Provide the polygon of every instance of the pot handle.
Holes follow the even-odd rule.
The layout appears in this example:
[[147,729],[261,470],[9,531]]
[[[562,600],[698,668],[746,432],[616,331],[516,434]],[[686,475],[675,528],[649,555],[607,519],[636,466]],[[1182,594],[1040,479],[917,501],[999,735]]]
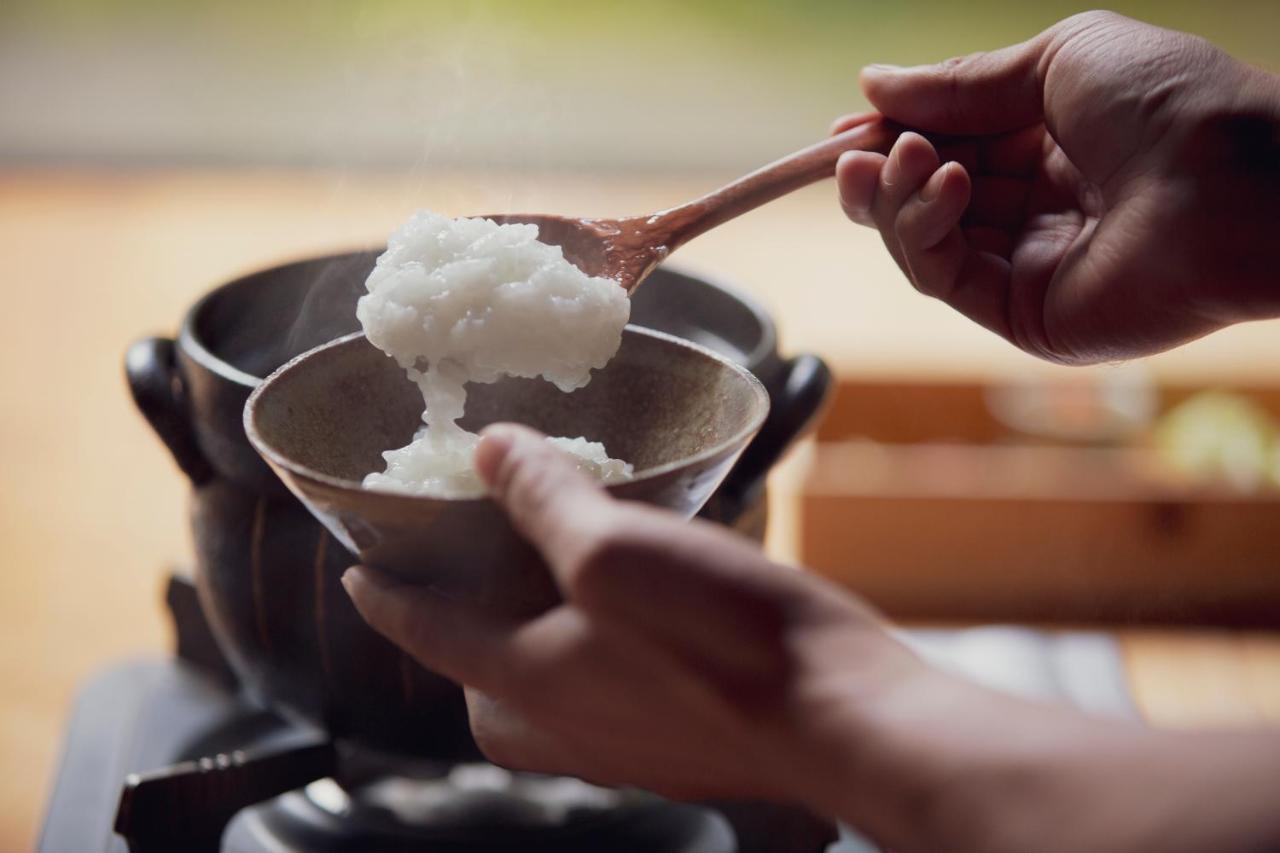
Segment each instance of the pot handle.
[[176,365],[176,349],[174,340],[162,337],[147,337],[130,345],[125,357],[126,378],[135,404],[162,441],[167,446],[181,469],[197,487],[210,479],[214,472],[200,450],[193,432],[187,406],[186,388]]
[[769,414],[756,437],[744,451],[717,495],[726,502],[734,518],[753,502],[771,469],[792,445],[814,425],[826,402],[832,385],[832,374],[825,362],[816,355],[804,354],[789,359],[782,372],[782,378],[773,397]]

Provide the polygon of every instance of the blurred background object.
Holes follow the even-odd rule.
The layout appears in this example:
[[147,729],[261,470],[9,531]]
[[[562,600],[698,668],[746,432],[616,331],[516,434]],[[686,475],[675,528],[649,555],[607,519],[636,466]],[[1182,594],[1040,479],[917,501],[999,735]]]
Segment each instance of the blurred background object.
[[1162,462],[1169,470],[1193,482],[1205,483],[1222,482],[1241,492],[1280,488],[1280,420],[1258,400],[1250,396],[1212,391],[1204,391],[1181,403],[1163,417],[1155,433],[1155,446]]
[[[856,71],[867,62],[919,63],[1016,42],[1083,7],[1059,0],[1042,3],[840,0],[652,0],[641,3],[582,3],[571,0],[426,0],[223,2],[216,0],[5,0],[0,15],[0,157],[14,163],[68,163],[140,166],[241,164],[336,169],[502,168],[741,171],[821,135],[833,116],[863,106]],[[1277,62],[1280,6],[1270,0],[1238,0],[1225,7],[1200,2],[1139,0],[1116,6],[1135,17],[1202,34],[1244,59],[1267,65]]]
[[1280,414],[1280,382],[1213,390],[1171,382],[1152,384],[1132,365],[1100,371],[1074,371],[1048,379],[998,383],[917,378],[880,379],[845,376],[818,435],[803,484],[799,522],[803,564],[845,583],[898,619],[1131,624],[1180,623],[1275,627],[1280,609],[1280,493],[1274,478],[1276,421]]

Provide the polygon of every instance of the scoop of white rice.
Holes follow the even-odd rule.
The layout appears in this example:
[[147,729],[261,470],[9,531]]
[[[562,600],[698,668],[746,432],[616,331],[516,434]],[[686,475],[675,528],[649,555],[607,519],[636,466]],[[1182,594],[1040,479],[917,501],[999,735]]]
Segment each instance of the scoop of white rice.
[[[536,225],[502,225],[483,219],[452,219],[425,211],[417,213],[394,233],[366,283],[368,293],[359,300],[356,313],[370,342],[397,360],[423,392],[426,427],[409,446],[384,453],[387,471],[368,475],[365,487],[455,497],[480,495],[484,490],[472,463],[477,437],[456,425],[465,410],[466,382],[493,382],[505,375],[546,379],[567,393],[588,383],[592,370],[603,367],[618,350],[631,307],[624,289],[610,279],[588,276],[563,258],[560,248],[538,242]],[[578,458],[580,467],[608,483],[631,477],[631,466],[608,457],[603,445],[580,438],[556,439],[555,444]]]
[[[366,488],[438,497],[472,497],[484,494],[485,487],[473,464],[474,452],[480,436],[465,430],[457,429],[452,431],[424,430],[408,446],[382,453],[387,466],[384,473],[369,473],[362,482]],[[633,478],[633,468],[630,464],[609,457],[602,443],[588,441],[584,438],[549,437],[548,441],[572,456],[579,470],[606,484],[624,482]]]
[[485,219],[452,219],[426,211],[415,214],[390,237],[389,246],[366,281],[368,293],[358,301],[357,315],[371,342],[410,369],[419,361],[452,363],[468,381],[493,382],[501,376],[542,377],[567,393],[588,383],[591,370],[603,367],[618,349],[630,306],[624,290],[611,279],[588,276],[563,258],[560,248],[539,242],[537,226],[517,224],[501,225]]

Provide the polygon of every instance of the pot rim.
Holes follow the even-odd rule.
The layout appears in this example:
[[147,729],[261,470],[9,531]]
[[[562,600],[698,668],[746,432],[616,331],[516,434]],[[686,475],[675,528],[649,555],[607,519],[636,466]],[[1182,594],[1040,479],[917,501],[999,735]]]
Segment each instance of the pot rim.
[[[178,341],[180,349],[203,368],[222,379],[252,391],[267,377],[257,377],[236,367],[210,350],[196,332],[197,321],[209,305],[226,290],[250,279],[269,274],[299,264],[347,258],[367,254],[379,255],[385,249],[373,246],[329,253],[302,255],[290,260],[249,271],[222,282],[201,296],[185,313],[179,330]],[[754,367],[766,367],[771,361],[779,359],[776,324],[761,302],[750,294],[714,275],[710,275],[678,263],[663,262],[661,270],[708,285],[742,304],[756,321],[761,333],[754,347],[744,354],[745,367],[749,372]]]
[[221,283],[201,296],[187,311],[183,318],[178,337],[179,347],[194,361],[206,370],[222,379],[250,390],[254,389],[264,380],[238,368],[212,352],[200,338],[196,330],[197,321],[209,305],[228,289],[239,285],[252,278],[264,276],[291,266],[311,262],[344,258],[362,254],[379,253],[384,250],[377,247],[366,247],[337,252],[299,256],[291,260],[251,270]]
[[[364,488],[360,482],[326,474],[294,461],[278,451],[259,434],[254,419],[258,400],[274,379],[302,360],[328,349],[336,348],[365,337],[364,332],[355,332],[318,346],[289,360],[261,382],[247,398],[243,412],[243,429],[251,445],[273,468],[321,485],[343,490],[355,490],[391,503],[399,503],[405,506],[444,502],[459,504],[478,505],[492,500],[487,494],[475,497],[441,497],[409,494]],[[606,486],[606,491],[622,496],[636,484],[658,479],[679,470],[714,460],[730,452],[736,444],[740,453],[761,428],[770,410],[772,400],[762,382],[748,369],[705,347],[670,334],[628,323],[626,332],[659,339],[675,346],[692,349],[727,368],[744,380],[756,400],[754,411],[746,424],[730,436],[695,454],[638,471],[631,480]]]
[[771,359],[779,359],[776,323],[761,301],[737,286],[727,283],[718,275],[705,273],[695,267],[690,267],[678,262],[663,261],[654,272],[664,271],[708,285],[724,293],[744,306],[757,322],[761,332],[760,339],[750,352],[745,353],[745,366],[749,371],[754,366],[766,366]]

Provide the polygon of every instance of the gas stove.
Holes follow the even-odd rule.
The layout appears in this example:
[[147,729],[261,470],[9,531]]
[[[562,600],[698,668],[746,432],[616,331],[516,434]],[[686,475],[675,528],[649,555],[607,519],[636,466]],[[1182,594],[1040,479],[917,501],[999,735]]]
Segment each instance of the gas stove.
[[174,576],[165,596],[176,627],[177,654],[170,658],[123,662],[101,673],[83,688],[74,709],[39,845],[41,853],[100,850],[108,853],[310,851],[386,851],[390,853],[515,853],[643,853],[820,853],[835,839],[834,827],[795,809],[758,803],[699,805],[671,803],[645,793],[604,789],[573,779],[512,773],[487,764],[440,765],[416,764],[346,750],[322,732],[281,718],[241,691],[212,638],[189,580]]
[[[484,764],[430,766],[349,753],[318,730],[287,721],[253,701],[239,686],[216,646],[189,581],[175,575],[165,596],[176,627],[177,649],[173,657],[123,662],[101,673],[84,687],[74,709],[38,849],[42,853],[109,853],[351,851],[401,853],[475,853],[479,851],[653,853],[854,853],[873,849],[847,832],[836,845],[832,826],[793,808],[758,804],[676,805],[642,793],[601,789],[573,779],[515,774]],[[1134,717],[1122,660],[1112,638],[1097,632],[1043,632],[1010,626],[961,630],[902,632],[901,638],[937,664],[1000,689],[1103,714]]]

